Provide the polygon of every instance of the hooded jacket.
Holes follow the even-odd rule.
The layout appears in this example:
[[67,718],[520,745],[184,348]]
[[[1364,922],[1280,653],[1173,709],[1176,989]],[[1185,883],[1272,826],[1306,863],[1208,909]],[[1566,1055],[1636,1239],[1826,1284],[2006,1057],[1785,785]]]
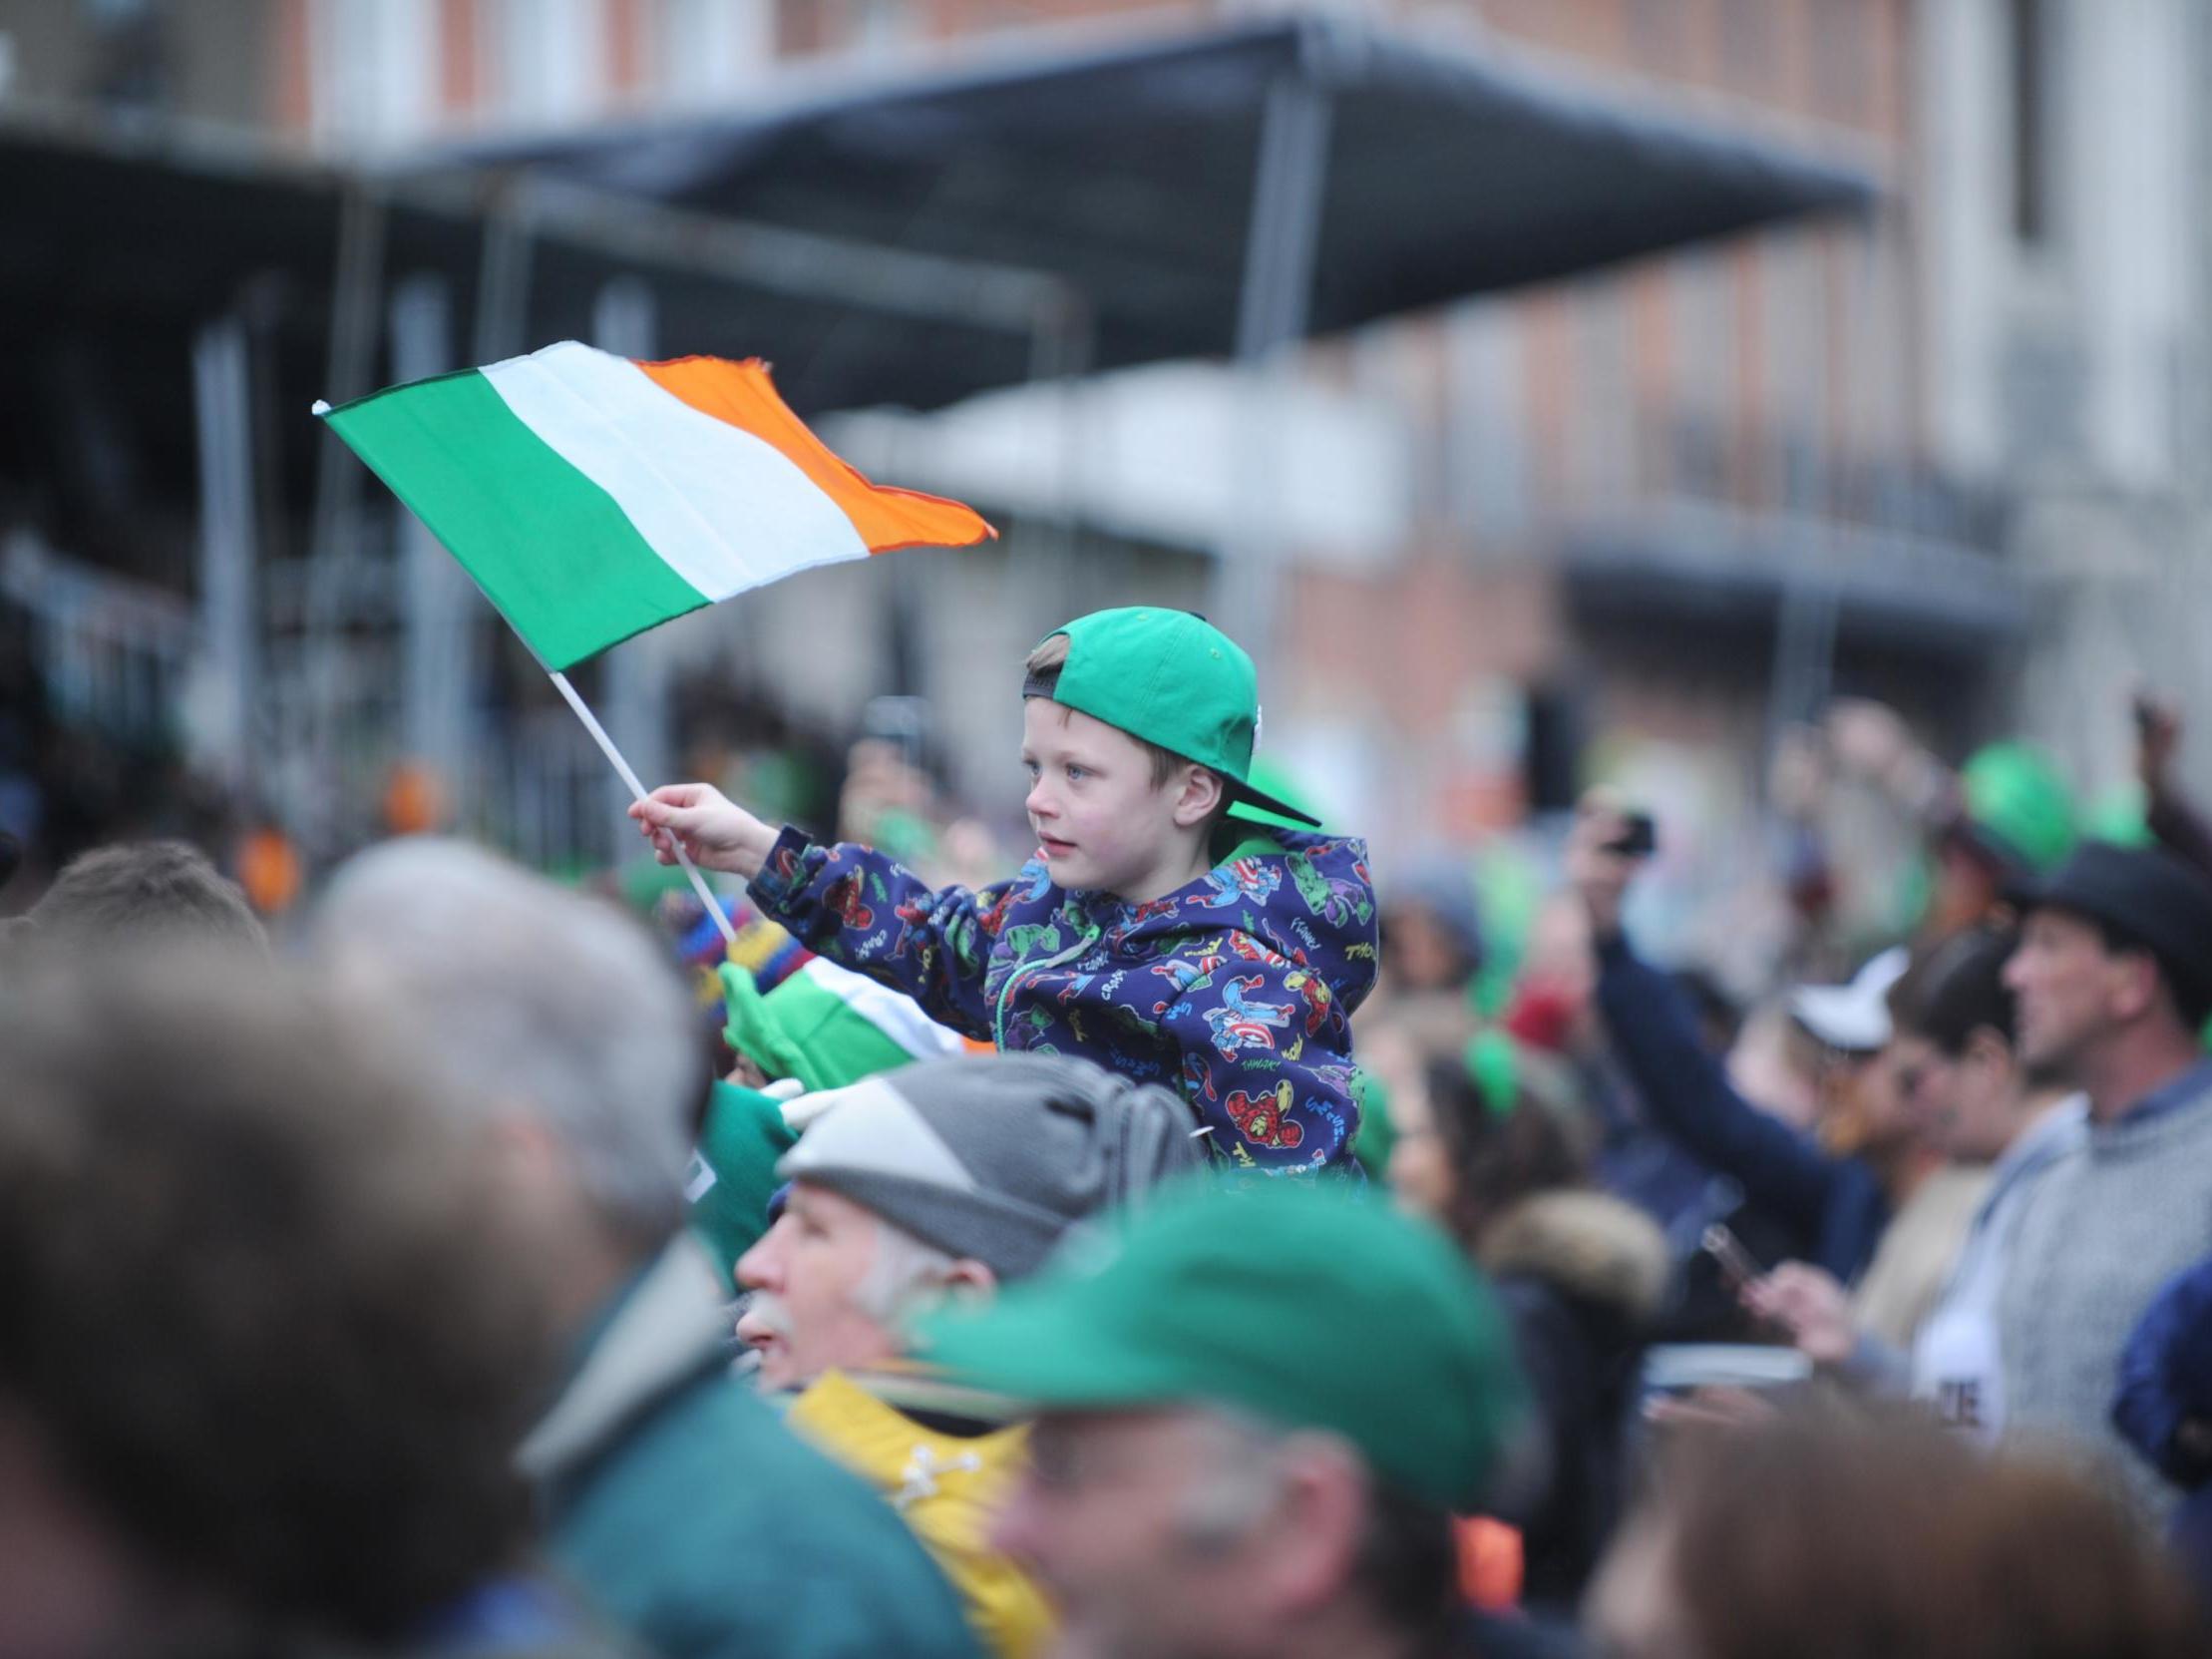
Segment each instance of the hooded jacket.
[[821,846],[786,828],[751,890],[756,903],[811,950],[910,993],[934,1020],[1005,1050],[1071,1054],[1093,1060],[1130,1079],[1167,1085],[1189,1103],[1217,1156],[1237,1165],[1286,1171],[1349,1165],[1359,1117],[1352,1089],[1349,1018],[1374,985],[1379,934],[1364,842],[1274,829],[1242,842],[1201,879],[1146,904],[1055,887],[1040,856],[1011,881],[977,889],[932,889],[881,854],[852,844]]

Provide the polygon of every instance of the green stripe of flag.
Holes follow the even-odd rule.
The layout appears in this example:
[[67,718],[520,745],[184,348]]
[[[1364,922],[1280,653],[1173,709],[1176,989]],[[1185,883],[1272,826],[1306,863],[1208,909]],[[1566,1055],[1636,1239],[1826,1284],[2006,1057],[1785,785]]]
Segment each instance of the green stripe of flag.
[[470,370],[372,395],[332,411],[327,421],[454,555],[549,669],[561,670],[610,645],[710,602],[656,555],[609,494],[571,465],[518,418],[483,374]]

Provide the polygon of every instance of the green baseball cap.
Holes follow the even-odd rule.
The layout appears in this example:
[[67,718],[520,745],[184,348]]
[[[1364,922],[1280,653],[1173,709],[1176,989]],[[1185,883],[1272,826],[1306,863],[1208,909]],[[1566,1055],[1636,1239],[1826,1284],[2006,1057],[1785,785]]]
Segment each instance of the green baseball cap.
[[1054,678],[1032,678],[1024,687],[1024,696],[1044,696],[1221,774],[1232,801],[1318,829],[1318,819],[1256,786],[1252,779],[1254,746],[1260,722],[1256,672],[1250,656],[1218,628],[1193,613],[1157,608],[1125,608],[1089,614],[1046,635],[1068,638],[1067,660]]
[[1046,1408],[1109,1410],[1175,1404],[1226,1406],[1290,1429],[1327,1429],[1352,1443],[1386,1481],[1410,1494],[1462,1512],[1483,1502],[1503,1448],[1522,1414],[1524,1395],[1509,1331],[1485,1285],[1445,1237],[1363,1192],[1303,1177],[1232,1189],[1208,1180],[1162,1196],[1105,1238],[1073,1244],[1055,1265],[980,1311],[941,1314],[921,1325],[920,1352],[958,1381]]

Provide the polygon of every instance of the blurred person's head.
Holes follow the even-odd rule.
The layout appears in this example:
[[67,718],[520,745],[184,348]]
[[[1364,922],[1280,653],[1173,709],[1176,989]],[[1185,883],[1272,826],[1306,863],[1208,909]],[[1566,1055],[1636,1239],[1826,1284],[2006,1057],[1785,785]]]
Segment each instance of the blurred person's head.
[[1602,1652],[1625,1659],[2174,1659],[2206,1651],[2207,1633],[2158,1545],[2118,1497],[2066,1465],[2016,1455],[1987,1456],[1933,1422],[1828,1411],[1714,1432],[1683,1431],[1664,1451],[1646,1499],[1622,1531],[1586,1602],[1586,1617]]
[[540,1236],[540,1265],[578,1321],[666,1242],[681,1220],[680,1184],[705,1081],[690,1003],[675,971],[642,930],[616,907],[569,892],[467,843],[423,838],[379,846],[340,869],[314,919],[312,941],[336,992],[368,1010],[392,1015],[405,1038],[450,1083],[450,1098],[491,1141],[510,1200]]
[[2072,794],[2048,756],[2028,744],[2007,741],[1988,745],[1971,756],[1959,772],[1959,808],[1935,841],[1935,882],[1923,934],[1938,941],[1992,921],[2012,893],[2049,871],[2073,848],[2077,836]]
[[1984,1162],[1997,1158],[2020,1132],[2030,1086],[2015,1051],[2016,1004],[2004,975],[2021,939],[2016,928],[1984,926],[1952,936],[1922,956],[1892,991],[1893,1054],[1899,1097],[1926,1137],[1950,1158]]
[[[1509,1335],[1485,1288],[1443,1236],[1362,1197],[1275,1182],[1245,1192],[1193,1189],[1133,1220],[1106,1249],[1073,1251],[1062,1265],[971,1317],[943,1316],[925,1328],[925,1350],[959,1380],[1039,1404],[1028,1469],[998,1522],[994,1541],[1032,1572],[1061,1610],[1068,1648],[1102,1659],[1179,1659],[1422,1652],[1443,1646],[1458,1609],[1451,1512],[1481,1503],[1521,1406]],[[1315,1310],[1325,1310],[1330,1353],[1314,1348]]]
[[2093,1109],[2116,1110],[2196,1055],[2198,1035],[2212,1011],[2212,883],[2162,852],[2086,843],[2032,894],[2019,948],[2006,970],[2005,981],[2017,997],[2019,1049],[2024,1062],[2089,1091]]
[[1253,785],[1250,772],[1259,711],[1252,659],[1220,630],[1193,614],[1158,608],[1121,608],[1080,617],[1045,637],[1024,662],[1022,759],[1031,781],[1024,808],[1054,882],[1063,889],[1103,891],[1133,902],[1150,902],[1186,884],[1209,866],[1211,833],[1234,802],[1312,823],[1309,817]]
[[1986,923],[2001,906],[2009,879],[2008,866],[1970,839],[1955,833],[1940,837],[1933,851],[1933,877],[1924,924],[1926,936],[1941,939]]
[[222,876],[202,852],[180,841],[152,841],[99,847],[72,860],[27,915],[27,939],[41,950],[126,952],[167,942],[197,942],[256,950],[265,948],[265,934],[239,886]]
[[1580,1183],[1587,1169],[1587,1149],[1575,1123],[1558,1107],[1541,1102],[1519,1087],[1487,1088],[1457,1058],[1431,1059],[1411,1083],[1390,1093],[1390,1110],[1395,1133],[1388,1168],[1390,1186],[1401,1206],[1443,1228],[1472,1256],[1489,1226],[1516,1202],[1535,1193]]
[[1895,947],[1868,960],[1848,982],[1834,986],[1800,986],[1790,994],[1789,1005],[1795,1023],[1822,1050],[1816,1074],[1816,1127],[1824,1145],[1835,1153],[1861,1155],[1883,1164],[1919,1152],[1922,1140],[1919,1125],[1906,1109],[1899,1087],[1889,994],[1910,965],[1907,951]]
[[1069,1235],[1102,1210],[1136,1200],[1160,1180],[1204,1161],[1188,1131],[1188,1113],[1164,1090],[1135,1086],[1083,1060],[993,1053],[916,1063],[837,1090],[776,1170],[791,1186],[782,1213],[737,1264],[737,1282],[751,1294],[737,1330],[760,1357],[760,1382],[769,1390],[802,1386],[829,1370],[871,1368],[901,1354],[909,1317],[945,1299],[988,1300],[1000,1284],[1027,1278]]
[[1426,861],[1387,889],[1380,908],[1384,968],[1395,990],[1411,993],[1464,992],[1483,966],[1483,943],[1472,870],[1463,858]]
[[1815,1128],[1824,1147],[1835,1154],[1863,1156],[1881,1167],[1898,1160],[1910,1161],[1926,1151],[1927,1141],[1921,1123],[1908,1108],[1900,1086],[1899,1055],[1894,1045],[1887,1042],[1872,1053],[1833,1054],[1821,1072]]
[[1563,892],[1547,896],[1532,918],[1521,973],[1504,1023],[1525,1042],[1568,1053],[1586,1054],[1604,1047],[1604,1025],[1595,1008],[1597,964],[1587,909],[1574,894]]
[[58,1659],[230,1644],[238,1652],[273,1632],[360,1644],[405,1635],[512,1560],[528,1518],[509,1451],[531,1412],[547,1355],[536,1305],[511,1282],[515,1258],[474,1159],[385,1033],[275,977],[261,954],[158,950],[138,961],[50,959],[0,1010],[0,1651]]

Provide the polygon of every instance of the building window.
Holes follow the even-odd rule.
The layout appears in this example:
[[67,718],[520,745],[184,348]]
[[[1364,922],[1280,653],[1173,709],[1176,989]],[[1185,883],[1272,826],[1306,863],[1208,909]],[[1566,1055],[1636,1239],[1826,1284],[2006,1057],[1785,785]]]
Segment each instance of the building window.
[[1719,55],[1723,87],[1756,98],[1778,102],[1782,87],[1777,36],[1779,25],[1773,0],[1724,0],[1718,11]]
[[678,99],[700,100],[754,83],[770,64],[775,48],[775,12],[768,0],[665,0],[658,35],[662,56],[660,84]]
[[584,120],[598,113],[604,100],[604,45],[607,35],[601,0],[497,0],[498,45],[494,68],[500,103],[507,118],[524,127],[553,127]]
[[2009,0],[2010,152],[2013,160],[2012,222],[2017,240],[2028,247],[2048,246],[2055,238],[2055,184],[2059,150],[2057,141],[2060,100],[2057,79],[2059,35],[2058,0]]
[[1816,107],[1821,115],[1847,125],[1871,124],[1872,95],[1875,77],[1874,58],[1881,33],[1881,22],[1873,6],[1832,2],[1812,8],[1812,67]]
[[419,140],[437,115],[439,19],[429,0],[313,0],[309,14],[310,92],[314,130],[325,145],[338,150],[388,147]]
[[1457,307],[1445,324],[1447,371],[1442,491],[1449,518],[1484,544],[1509,544],[1526,532],[1531,514],[1524,317],[1521,308],[1510,301],[1488,300]]

